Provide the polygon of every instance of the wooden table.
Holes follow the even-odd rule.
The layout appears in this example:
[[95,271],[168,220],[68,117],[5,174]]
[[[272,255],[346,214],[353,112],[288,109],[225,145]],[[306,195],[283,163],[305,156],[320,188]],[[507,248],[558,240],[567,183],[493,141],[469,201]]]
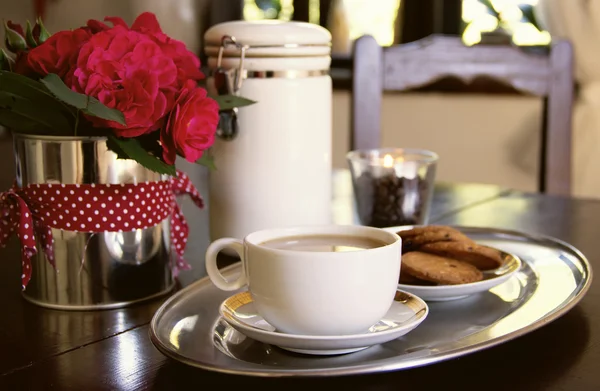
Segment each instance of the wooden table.
[[[20,295],[18,242],[14,240],[0,254],[0,307],[3,312],[0,325],[0,390],[50,389],[68,390],[139,389],[166,390],[214,387],[227,390],[235,387],[273,389],[289,387],[339,387],[345,389],[394,389],[427,390],[431,389],[494,390],[600,390],[600,286],[594,284],[580,304],[563,317],[536,331],[508,343],[458,359],[410,370],[382,374],[332,378],[304,379],[268,379],[223,375],[192,368],[166,358],[154,348],[148,337],[148,324],[162,300],[156,301],[121,310],[86,312],[65,312],[43,309],[25,302]],[[437,186],[431,222],[446,224],[499,227],[552,235],[576,246],[588,256],[593,266],[600,265],[600,239],[596,233],[600,222],[600,201],[595,201],[526,194],[486,185],[441,185]],[[181,278],[185,286],[205,272],[200,260],[207,243],[207,213],[194,211],[193,235],[198,238],[187,256],[194,264],[194,270]],[[352,195],[347,173],[341,172],[334,177],[334,215],[337,223],[353,222]],[[194,178],[206,195],[205,180],[201,175]]]

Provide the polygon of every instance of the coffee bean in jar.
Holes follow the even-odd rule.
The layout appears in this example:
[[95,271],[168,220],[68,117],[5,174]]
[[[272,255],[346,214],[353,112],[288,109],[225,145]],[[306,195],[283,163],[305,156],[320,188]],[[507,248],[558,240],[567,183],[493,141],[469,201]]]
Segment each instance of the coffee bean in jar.
[[377,227],[386,227],[402,225],[414,225],[426,223],[427,215],[430,203],[431,190],[427,178],[422,178],[418,175],[413,178],[401,177],[392,172],[381,176],[374,176],[371,172],[365,171],[354,180],[354,188],[357,204],[358,215],[362,224]]

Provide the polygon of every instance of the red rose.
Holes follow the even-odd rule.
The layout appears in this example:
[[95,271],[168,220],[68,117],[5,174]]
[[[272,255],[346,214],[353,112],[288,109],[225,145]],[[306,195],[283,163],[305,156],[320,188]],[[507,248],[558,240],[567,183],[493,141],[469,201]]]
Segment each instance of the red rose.
[[109,30],[111,27],[100,21],[91,19],[89,20],[88,21],[86,26],[82,28],[92,34],[95,34],[102,31]]
[[[164,34],[156,17],[153,13],[145,12],[138,16],[131,26],[131,30],[139,32],[148,36],[156,42],[166,55],[172,59],[177,68],[177,91],[184,86],[185,82],[190,79],[195,80],[200,80],[204,78],[204,74],[200,70],[200,60],[195,54],[188,50],[183,42],[171,38]],[[96,20],[89,20],[86,28],[93,33],[110,29],[108,25]],[[107,17],[103,20],[111,22],[115,26],[120,26],[129,29],[129,28],[123,19],[119,17]]]
[[42,44],[30,50],[26,56],[26,60],[20,59],[21,65],[15,69],[19,73],[28,75],[33,73],[39,76],[44,76],[50,73],[58,74],[64,80],[67,85],[70,85],[72,75],[81,46],[92,36],[82,28],[70,31],[62,31],[52,35]]
[[166,126],[161,132],[161,143],[163,147],[163,158],[167,164],[174,164],[177,152],[190,162],[195,162],[202,156],[203,152],[211,146],[214,142],[216,129],[219,121],[219,107],[216,101],[208,97],[205,89],[196,86],[194,81],[188,81],[182,90],[170,115]]
[[137,31],[150,35],[159,45],[165,54],[171,57],[177,67],[179,86],[183,87],[184,83],[189,79],[200,80],[204,78],[203,74],[199,69],[201,64],[199,59],[195,54],[188,50],[183,42],[171,38],[164,34],[156,17],[153,13],[146,12],[139,15],[131,26],[131,29]]
[[204,78],[204,74],[200,70],[200,61],[198,57],[188,50],[183,42],[173,39],[162,33],[158,33],[152,36],[157,43],[166,55],[172,58],[177,68],[177,76],[178,86],[181,88],[187,80],[200,80]]
[[152,39],[141,33],[129,30],[121,26],[116,27],[96,33],[81,48],[74,73],[72,86],[74,90],[96,98],[109,107],[118,109],[124,114],[127,126],[93,117],[88,118],[95,127],[113,127],[115,134],[124,137],[134,137],[158,129],[163,123],[164,118],[174,103],[174,96],[172,92],[176,85],[177,70],[173,62]]
[[[87,23],[86,27],[82,27],[91,33],[95,34],[99,32],[111,29],[111,27],[104,23],[98,20],[90,19]],[[128,25],[126,23],[122,18],[118,17],[105,17],[104,20],[109,22],[113,24],[113,26],[120,26],[129,29]]]
[[15,73],[30,77],[35,76],[35,73],[31,69],[28,63],[28,54],[26,51],[22,51],[16,54],[15,63],[13,66],[13,70]]

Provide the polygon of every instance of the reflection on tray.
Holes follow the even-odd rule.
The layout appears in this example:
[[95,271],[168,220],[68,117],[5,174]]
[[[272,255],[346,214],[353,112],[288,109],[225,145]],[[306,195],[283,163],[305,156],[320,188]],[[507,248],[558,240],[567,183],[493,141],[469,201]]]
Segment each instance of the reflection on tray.
[[[449,344],[455,344],[460,340],[477,333],[485,334],[490,325],[505,317],[521,305],[535,290],[535,284],[526,284],[533,272],[529,266],[525,266],[519,273],[519,278],[503,284],[501,291],[509,300],[505,301],[502,297],[490,292],[471,296],[464,299],[448,302],[430,303],[430,316],[417,328],[405,336],[381,345],[377,345],[356,353],[329,357],[318,357],[292,353],[282,349],[247,338],[227,324],[224,319],[219,319],[213,329],[213,342],[220,351],[235,359],[279,367],[285,367],[292,364],[296,367],[316,369],[324,365],[358,365],[363,362],[401,356],[403,360],[427,357],[445,348]],[[480,338],[487,338],[484,334]]]
[[[578,250],[551,238],[486,228],[461,228],[476,240],[515,254],[523,260],[523,266],[511,279],[491,290],[454,301],[429,303],[429,315],[421,325],[404,337],[354,353],[336,356],[312,356],[297,354],[255,341],[236,331],[218,316],[218,304],[230,294],[216,289],[208,279],[202,280],[175,295],[158,310],[151,324],[151,340],[164,354],[191,365],[230,373],[307,375],[375,372],[381,370],[408,368],[435,362],[453,355],[462,355],[529,332],[568,310],[579,301],[589,286],[591,270],[588,262]],[[224,278],[231,278],[240,273],[239,264],[223,271]]]

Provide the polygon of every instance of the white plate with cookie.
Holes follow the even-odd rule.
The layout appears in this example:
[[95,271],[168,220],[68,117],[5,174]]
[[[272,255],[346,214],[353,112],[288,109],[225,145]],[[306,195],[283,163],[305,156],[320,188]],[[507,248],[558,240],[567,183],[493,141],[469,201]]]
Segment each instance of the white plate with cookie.
[[507,281],[521,268],[521,260],[516,256],[498,249],[477,243],[456,229],[448,226],[432,225],[428,226],[410,226],[390,227],[385,229],[399,234],[403,240],[403,249],[401,273],[398,288],[414,294],[426,301],[447,301],[460,299],[475,294],[487,291]]

